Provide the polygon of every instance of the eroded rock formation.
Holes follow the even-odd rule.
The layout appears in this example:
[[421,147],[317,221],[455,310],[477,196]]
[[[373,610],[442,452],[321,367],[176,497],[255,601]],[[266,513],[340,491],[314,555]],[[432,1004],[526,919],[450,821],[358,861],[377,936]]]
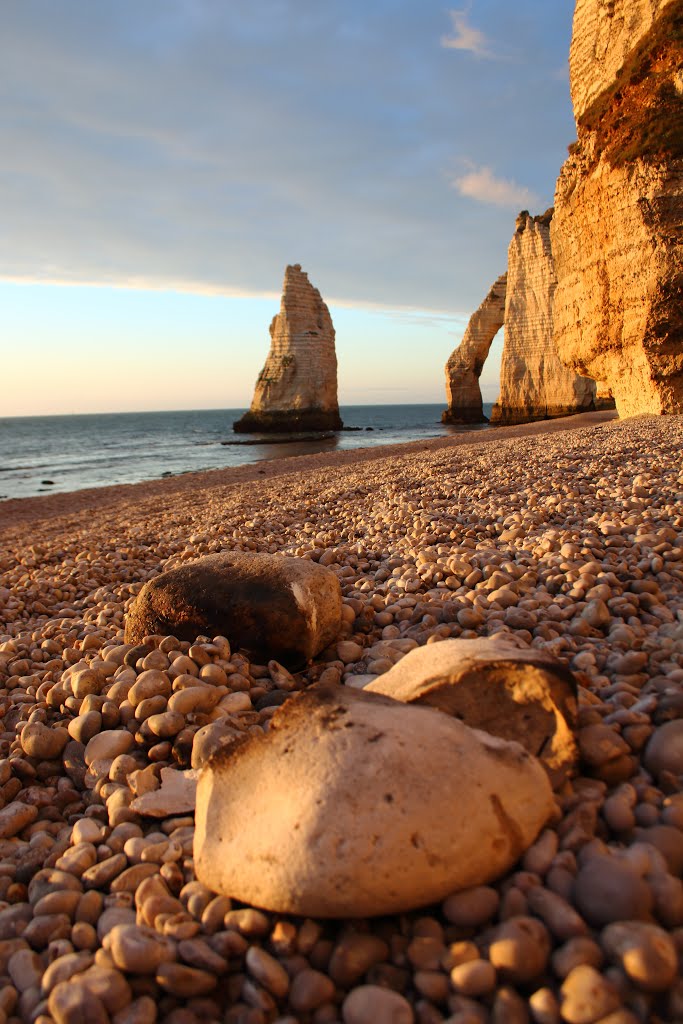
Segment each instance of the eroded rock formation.
[[570,57],[570,79],[578,137],[557,183],[552,239],[558,283],[554,303],[555,339],[561,357],[568,366],[607,383],[621,415],[683,412],[683,72],[683,10],[676,0],[577,0]]
[[484,300],[470,319],[461,343],[450,356],[445,368],[447,401],[449,406],[442,415],[442,423],[476,423],[487,422],[483,409],[479,379],[493,339],[504,323],[507,273],[503,273],[495,282]]
[[286,267],[280,310],[270,325],[271,347],[265,365],[258,378],[250,410],[233,426],[236,432],[290,432],[336,430],[342,428],[337,397],[337,362],[335,348],[335,333],[329,311],[318,290],[311,283],[299,264]]
[[517,219],[516,229],[508,250],[508,276],[505,306],[505,340],[501,364],[500,395],[491,415],[491,423],[508,424],[562,416],[594,408],[595,382],[568,369],[561,362],[554,342],[552,308],[556,279],[550,236],[552,209],[540,216],[532,217],[524,210]]

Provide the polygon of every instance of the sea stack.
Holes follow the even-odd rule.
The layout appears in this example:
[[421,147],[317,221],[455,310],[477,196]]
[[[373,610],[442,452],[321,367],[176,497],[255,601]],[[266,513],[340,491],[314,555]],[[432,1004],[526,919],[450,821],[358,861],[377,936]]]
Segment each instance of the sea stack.
[[257,380],[250,410],[233,425],[236,432],[267,432],[280,433],[340,430],[343,426],[339,413],[337,393],[337,362],[335,348],[335,333],[329,311],[319,292],[310,282],[299,264],[286,266],[280,310],[270,325],[271,347],[265,364]]
[[507,273],[503,273],[495,282],[481,304],[471,317],[461,343],[449,357],[445,370],[448,408],[442,413],[442,423],[449,424],[486,423],[488,418],[484,416],[479,379],[493,339],[504,323]]
[[565,364],[604,382],[613,394],[620,417],[649,413],[683,414],[683,329],[681,224],[683,220],[683,14],[680,0],[610,0],[578,0],[575,7],[570,55],[570,86],[578,136],[558,179],[551,233],[558,280],[554,308],[555,337],[560,357]]
[[595,381],[579,375],[560,361],[554,339],[553,318],[553,299],[557,283],[550,234],[553,212],[552,208],[541,215],[531,217],[525,209],[517,218],[516,229],[508,249],[508,276],[505,305],[505,338],[501,363],[500,396],[492,411],[491,422],[499,425],[520,423],[563,416],[593,409],[596,389]]

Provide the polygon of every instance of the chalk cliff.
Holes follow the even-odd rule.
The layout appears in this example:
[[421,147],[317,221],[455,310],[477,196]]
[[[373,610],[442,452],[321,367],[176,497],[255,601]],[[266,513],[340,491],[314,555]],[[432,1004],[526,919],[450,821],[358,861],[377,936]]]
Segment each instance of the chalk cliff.
[[680,4],[680,0],[576,0],[570,54],[570,88],[574,114],[577,121],[581,121],[595,101],[613,87],[633,53],[646,39],[655,24],[663,14]]
[[492,413],[491,423],[510,424],[562,416],[594,408],[595,382],[568,369],[561,363],[554,343],[552,306],[556,280],[549,228],[553,213],[552,209],[540,216],[532,217],[524,210],[517,219],[516,230],[508,248],[508,274],[504,316],[505,326],[505,339],[501,364],[500,395]]
[[683,6],[676,0],[576,0],[570,56],[570,80],[578,137],[558,179],[551,233],[557,276],[554,310],[555,339],[560,356],[567,365],[604,382],[613,394],[620,414],[683,413]]
[[442,413],[442,422],[455,424],[488,422],[483,410],[479,379],[492,342],[504,321],[507,272],[498,278],[481,304],[470,319],[461,343],[449,357],[445,369],[448,408]]
[[311,283],[299,264],[286,267],[280,310],[270,325],[271,346],[265,365],[258,378],[250,410],[233,426],[236,432],[291,432],[337,430],[342,428],[337,399],[337,362],[335,348],[335,333],[329,311],[318,290]]

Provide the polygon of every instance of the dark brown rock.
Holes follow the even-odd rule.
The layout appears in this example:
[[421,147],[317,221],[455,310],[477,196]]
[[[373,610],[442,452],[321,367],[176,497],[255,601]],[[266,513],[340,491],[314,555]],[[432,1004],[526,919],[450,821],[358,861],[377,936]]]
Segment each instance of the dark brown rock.
[[235,552],[212,555],[164,573],[145,584],[128,614],[125,629],[126,642],[135,643],[150,634],[172,634],[183,640],[193,641],[200,634],[227,636],[233,649],[244,648],[260,660],[275,659],[291,667],[303,665],[336,637],[341,627],[341,588],[336,576],[328,569],[309,560],[275,555]]

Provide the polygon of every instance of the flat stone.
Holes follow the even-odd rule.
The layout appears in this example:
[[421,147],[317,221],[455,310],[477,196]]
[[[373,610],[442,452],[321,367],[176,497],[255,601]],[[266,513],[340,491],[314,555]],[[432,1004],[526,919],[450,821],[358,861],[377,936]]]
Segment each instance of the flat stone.
[[573,732],[577,713],[576,683],[570,670],[556,658],[535,649],[498,639],[481,638],[469,640],[453,639],[420,647],[410,652],[390,670],[365,687],[366,692],[380,693],[408,703],[417,703],[436,708],[461,720],[470,726],[519,743],[543,762],[554,786],[559,786],[575,768],[578,754]]
[[520,746],[475,730],[442,713],[340,686],[318,684],[293,697],[273,716],[268,734],[249,737],[217,752],[203,769],[198,786],[194,854],[196,877],[212,890],[271,911],[323,917],[360,917],[408,910],[443,899],[456,890],[486,883],[507,870],[533,841],[554,808],[551,788],[541,764]]
[[194,640],[200,634],[227,636],[233,649],[244,648],[260,661],[275,659],[289,667],[300,667],[336,639],[341,627],[341,589],[336,574],[308,559],[260,553],[231,552],[212,555],[165,572],[145,584],[126,617],[126,639],[135,644],[148,634],[172,634],[182,640]]
[[185,771],[180,771],[171,767],[161,768],[161,785],[159,789],[145,793],[131,802],[130,809],[138,814],[153,817],[162,818],[167,816],[184,814],[193,812],[195,807],[198,775],[198,770],[193,769]]

